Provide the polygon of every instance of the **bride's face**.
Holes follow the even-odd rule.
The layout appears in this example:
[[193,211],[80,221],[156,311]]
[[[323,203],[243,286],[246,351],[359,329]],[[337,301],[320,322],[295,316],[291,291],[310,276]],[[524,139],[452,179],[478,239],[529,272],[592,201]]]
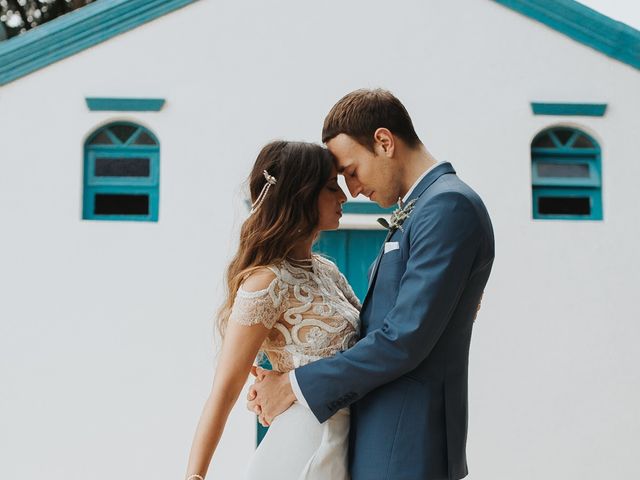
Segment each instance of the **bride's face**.
[[318,204],[319,218],[317,231],[330,230],[334,230],[338,228],[340,219],[342,215],[342,204],[346,202],[347,198],[337,181],[337,169],[333,167],[328,181],[322,189],[318,198]]

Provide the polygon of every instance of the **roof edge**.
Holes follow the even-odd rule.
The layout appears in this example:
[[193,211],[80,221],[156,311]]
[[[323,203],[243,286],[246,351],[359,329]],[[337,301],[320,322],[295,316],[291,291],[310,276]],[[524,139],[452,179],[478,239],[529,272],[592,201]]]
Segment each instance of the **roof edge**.
[[493,0],[498,3],[542,23],[555,30],[610,57],[640,70],[640,32],[632,27],[600,13],[574,0]]
[[24,76],[130,30],[198,0],[99,0],[93,3],[57,18],[19,36],[0,42],[0,85],[4,85]]

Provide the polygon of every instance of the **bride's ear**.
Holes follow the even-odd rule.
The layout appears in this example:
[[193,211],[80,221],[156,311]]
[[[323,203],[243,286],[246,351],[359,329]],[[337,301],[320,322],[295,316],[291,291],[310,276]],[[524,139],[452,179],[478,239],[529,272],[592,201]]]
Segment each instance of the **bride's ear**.
[[386,128],[381,128],[377,129],[374,133],[374,150],[376,154],[380,156],[393,157],[395,149],[395,143],[394,138],[391,132]]

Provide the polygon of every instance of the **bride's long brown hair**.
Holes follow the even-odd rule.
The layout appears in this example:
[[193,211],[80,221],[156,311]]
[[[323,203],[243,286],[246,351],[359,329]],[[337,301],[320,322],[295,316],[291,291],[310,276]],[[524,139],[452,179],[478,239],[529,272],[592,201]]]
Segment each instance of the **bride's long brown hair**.
[[275,141],[264,146],[258,155],[248,180],[252,203],[256,201],[266,182],[263,171],[276,178],[277,183],[271,186],[261,206],[245,220],[241,228],[238,248],[226,271],[226,298],[218,314],[218,327],[221,335],[224,335],[235,297],[239,287],[250,274],[261,267],[274,264],[288,257],[295,246],[314,233],[319,220],[318,203],[319,194],[329,179],[335,159],[327,149],[317,144],[301,142]]

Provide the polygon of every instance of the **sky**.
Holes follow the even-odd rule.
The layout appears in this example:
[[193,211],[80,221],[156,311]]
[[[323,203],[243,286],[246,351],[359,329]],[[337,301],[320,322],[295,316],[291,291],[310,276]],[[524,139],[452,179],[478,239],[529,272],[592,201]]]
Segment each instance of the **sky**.
[[630,26],[640,30],[640,0],[577,0],[581,3],[605,15],[629,25]]

